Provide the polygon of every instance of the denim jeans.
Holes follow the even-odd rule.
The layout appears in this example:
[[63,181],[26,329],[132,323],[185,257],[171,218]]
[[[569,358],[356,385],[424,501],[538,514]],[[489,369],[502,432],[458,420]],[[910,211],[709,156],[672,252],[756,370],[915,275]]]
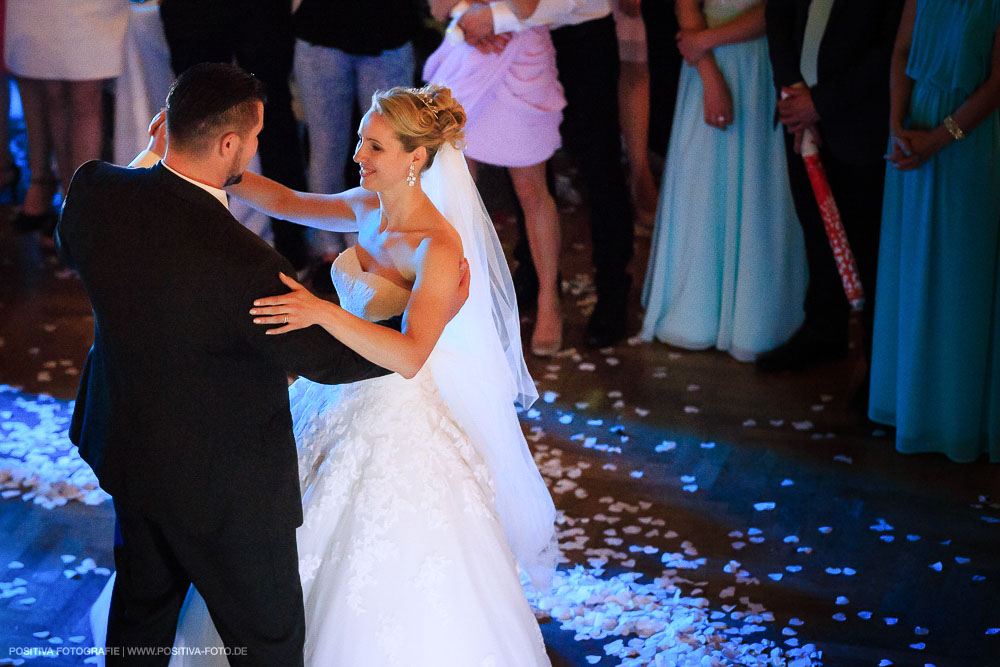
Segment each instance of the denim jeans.
[[[412,86],[414,77],[414,60],[412,46],[408,43],[396,49],[384,51],[378,56],[352,55],[333,48],[314,45],[297,39],[295,51],[295,71],[309,132],[310,149],[309,184],[311,192],[334,193],[345,190],[344,174],[345,164],[356,141],[356,128],[350,126],[355,105],[363,112],[369,108],[371,96],[377,90],[383,90],[396,86]],[[341,235],[322,233],[313,235],[311,241],[315,252],[337,252],[347,245]]]

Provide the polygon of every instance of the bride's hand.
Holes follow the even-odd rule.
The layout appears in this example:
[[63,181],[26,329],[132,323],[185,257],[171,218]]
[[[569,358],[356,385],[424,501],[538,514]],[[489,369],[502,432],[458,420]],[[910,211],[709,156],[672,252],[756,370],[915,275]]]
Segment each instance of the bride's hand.
[[165,153],[167,145],[166,136],[166,109],[162,108],[153,118],[150,123],[147,131],[151,138],[146,149],[162,157]]
[[467,259],[464,256],[459,263],[460,277],[459,284],[451,302],[448,321],[454,318],[464,305],[469,296],[470,284],[471,277]]
[[258,299],[254,301],[254,307],[249,312],[254,316],[253,323],[261,325],[283,325],[276,328],[268,329],[265,333],[270,335],[281,334],[311,326],[320,322],[323,313],[336,305],[317,297],[296,281],[283,273],[279,273],[279,279],[292,290],[285,294]]

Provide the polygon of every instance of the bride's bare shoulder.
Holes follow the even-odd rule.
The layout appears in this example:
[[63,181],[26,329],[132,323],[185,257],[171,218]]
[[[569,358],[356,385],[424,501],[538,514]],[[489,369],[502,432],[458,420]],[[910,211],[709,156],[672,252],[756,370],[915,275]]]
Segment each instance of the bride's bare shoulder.
[[429,210],[427,215],[429,232],[427,237],[435,239],[439,242],[454,246],[461,250],[462,246],[462,241],[459,233],[436,207],[429,205]]
[[457,231],[441,215],[440,220],[436,220],[424,233],[414,250],[414,261],[416,266],[425,266],[444,261],[453,261],[457,262],[464,256],[464,251],[461,238]]
[[341,197],[355,212],[358,217],[365,215],[380,206],[378,195],[361,187],[356,187],[342,193]]

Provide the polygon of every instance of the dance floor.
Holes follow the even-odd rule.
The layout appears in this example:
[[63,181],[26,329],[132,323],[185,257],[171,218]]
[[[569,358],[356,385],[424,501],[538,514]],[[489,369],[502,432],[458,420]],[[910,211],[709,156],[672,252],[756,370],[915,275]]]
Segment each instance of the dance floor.
[[[1000,666],[1000,469],[984,461],[959,466],[937,455],[897,455],[889,434],[861,418],[848,404],[864,370],[858,355],[805,373],[767,376],[716,351],[692,352],[631,340],[601,352],[584,349],[582,329],[593,302],[585,211],[574,207],[562,175],[558,181],[565,242],[566,351],[554,359],[528,359],[542,398],[521,416],[523,428],[560,511],[560,543],[566,560],[551,591],[531,596],[554,665],[827,665]],[[91,641],[87,611],[111,572],[112,507],[65,437],[72,397],[91,336],[92,322],[83,289],[35,234],[14,234],[4,210],[0,214],[0,632],[0,664],[79,665]],[[505,244],[513,233],[501,180],[487,172],[486,194]],[[648,231],[637,239],[633,273],[641,284],[649,242]],[[631,332],[638,330],[638,285],[633,288]]]

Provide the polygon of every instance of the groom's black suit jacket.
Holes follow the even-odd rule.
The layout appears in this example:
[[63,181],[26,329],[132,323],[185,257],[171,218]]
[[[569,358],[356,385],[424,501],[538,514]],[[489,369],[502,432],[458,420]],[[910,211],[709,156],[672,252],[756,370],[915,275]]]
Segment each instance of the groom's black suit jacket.
[[[888,141],[889,89],[889,64],[904,0],[834,0],[827,26],[819,46],[817,62],[818,84],[810,89],[814,104],[821,117],[818,128],[827,147],[837,158],[849,163],[862,163],[880,160]],[[810,0],[768,0],[766,7],[767,36],[776,87],[789,86],[803,80],[799,67],[808,15]]]
[[161,163],[149,169],[129,169],[94,161],[81,166],[74,176],[56,233],[61,258],[79,273],[95,314],[94,342],[82,375],[69,436],[110,494],[154,520],[181,525],[194,532],[206,532],[246,516],[257,527],[299,526],[302,520],[296,453],[291,429],[286,372],[330,384],[356,381],[389,373],[365,360],[317,327],[271,337],[248,315],[254,299],[288,291],[278,279],[279,270],[293,276],[291,265],[241,224],[209,193],[169,172]]

